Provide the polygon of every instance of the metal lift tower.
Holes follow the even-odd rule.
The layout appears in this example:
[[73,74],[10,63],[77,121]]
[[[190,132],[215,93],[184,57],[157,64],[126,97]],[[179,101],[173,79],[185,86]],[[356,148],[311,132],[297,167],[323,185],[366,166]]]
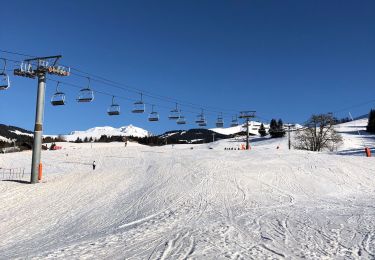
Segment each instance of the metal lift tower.
[[244,119],[246,120],[247,132],[246,146],[246,150],[248,150],[250,149],[249,140],[249,124],[250,118],[254,118],[255,116],[255,112],[257,111],[243,111],[241,112],[240,113],[239,118]]
[[63,56],[59,55],[58,56],[38,57],[30,59],[24,60],[21,65],[19,69],[14,69],[14,75],[19,76],[35,79],[37,76],[38,80],[37,102],[36,109],[36,114],[34,132],[34,139],[32,157],[31,178],[30,183],[33,184],[37,182],[38,173],[41,165],[40,163],[41,159],[42,140],[43,124],[44,107],[45,99],[46,77],[47,74],[51,74],[59,76],[69,76],[71,70],[61,66],[57,66],[57,61]]

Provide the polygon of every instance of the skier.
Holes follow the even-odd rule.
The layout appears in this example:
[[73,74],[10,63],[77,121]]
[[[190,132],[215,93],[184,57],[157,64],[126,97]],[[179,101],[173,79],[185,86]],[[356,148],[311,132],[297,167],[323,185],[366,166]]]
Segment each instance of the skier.
[[92,166],[93,166],[93,170],[95,170],[96,166],[96,162],[94,160]]

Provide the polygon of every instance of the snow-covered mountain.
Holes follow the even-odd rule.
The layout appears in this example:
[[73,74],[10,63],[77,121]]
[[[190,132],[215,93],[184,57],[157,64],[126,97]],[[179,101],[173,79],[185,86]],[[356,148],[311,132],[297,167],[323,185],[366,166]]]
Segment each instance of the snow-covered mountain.
[[91,128],[87,130],[83,131],[74,131],[69,134],[70,135],[64,135],[64,138],[68,141],[74,141],[78,138],[83,139],[87,137],[88,138],[92,137],[94,139],[99,139],[102,135],[111,136],[127,136],[142,137],[149,136],[152,134],[151,133],[144,129],[131,125],[127,126],[124,126],[119,128],[109,127],[111,126],[97,127]]

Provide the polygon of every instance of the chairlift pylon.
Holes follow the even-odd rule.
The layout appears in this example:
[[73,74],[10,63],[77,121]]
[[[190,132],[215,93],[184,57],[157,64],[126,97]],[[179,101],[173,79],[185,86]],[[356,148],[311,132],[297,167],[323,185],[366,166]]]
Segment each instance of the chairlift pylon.
[[58,87],[60,83],[58,80],[56,87],[56,91],[52,97],[51,99],[51,103],[54,107],[55,106],[65,105],[65,94],[63,92],[59,91]]
[[170,111],[170,115],[167,117],[171,120],[178,120],[178,119],[180,116],[179,112],[180,114],[180,112],[178,108],[178,104],[176,102],[176,107]]
[[141,97],[142,98],[138,101],[137,101],[133,104],[133,108],[132,113],[144,113],[145,111],[145,103],[143,101],[142,97],[143,97],[142,93],[140,93]]
[[116,115],[120,115],[120,105],[119,105],[114,102],[115,96],[113,96],[112,99],[112,103],[108,109],[107,112],[107,114],[111,116]]
[[148,121],[152,122],[156,122],[159,121],[159,114],[155,111],[154,110],[154,105],[152,105],[152,110],[148,117]]
[[88,86],[85,88],[81,89],[79,95],[77,99],[78,102],[84,102],[82,103],[92,102],[94,99],[94,93],[92,89],[91,91],[90,84],[90,79],[91,78],[87,77],[88,81]]
[[6,63],[7,63],[6,59],[2,58],[0,58],[4,61],[4,65],[3,70],[0,74],[0,90],[5,90],[9,88],[10,86],[10,81],[9,77],[6,73]]

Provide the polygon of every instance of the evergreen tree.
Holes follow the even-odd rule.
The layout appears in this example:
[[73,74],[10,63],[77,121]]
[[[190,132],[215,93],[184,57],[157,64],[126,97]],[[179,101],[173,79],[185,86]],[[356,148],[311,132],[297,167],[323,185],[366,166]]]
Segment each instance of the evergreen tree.
[[371,133],[375,133],[375,110],[373,109],[372,108],[369,114],[368,124],[366,130],[366,131]]
[[279,119],[278,122],[277,127],[278,125],[278,137],[284,137],[286,133],[286,132],[283,126],[283,122],[282,119]]
[[262,122],[258,131],[259,134],[263,137],[267,135],[266,129],[265,128]]
[[270,127],[269,134],[270,134],[272,138],[277,138],[285,136],[285,132],[286,133],[283,127],[283,122],[280,118],[277,122],[276,119],[272,119],[270,123]]

